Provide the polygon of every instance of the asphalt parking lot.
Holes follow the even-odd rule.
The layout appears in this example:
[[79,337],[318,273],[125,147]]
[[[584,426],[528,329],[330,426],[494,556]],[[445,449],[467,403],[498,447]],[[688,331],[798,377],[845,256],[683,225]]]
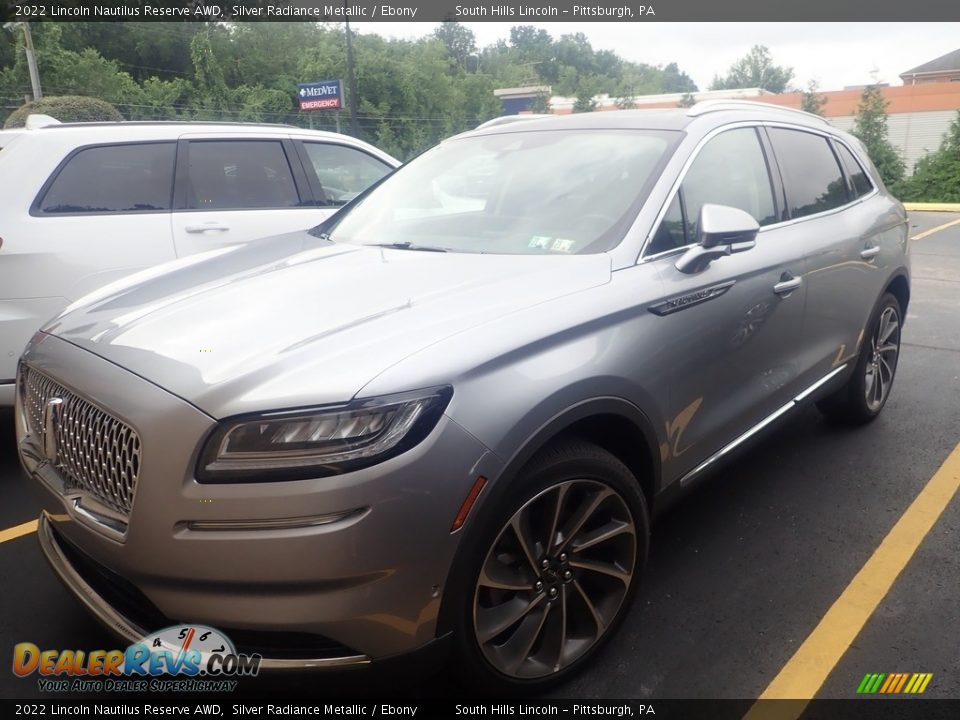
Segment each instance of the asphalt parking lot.
[[[947,459],[960,442],[960,221],[960,214],[912,213],[913,296],[905,328],[897,381],[884,414],[871,426],[853,431],[830,425],[812,408],[806,409],[663,516],[654,529],[650,561],[637,601],[617,636],[585,673],[551,693],[556,697],[599,698],[755,698],[780,688],[816,684],[818,698],[852,698],[866,673],[933,673],[923,697],[960,699],[960,497],[946,493],[942,514],[903,515],[935,476],[941,481],[960,473],[960,452]],[[11,414],[0,415],[0,697],[42,698],[35,679],[19,680],[9,671],[13,645],[26,640],[48,648],[109,648],[117,645],[58,584],[42,558],[34,534],[7,531],[35,518],[38,511],[15,457]],[[337,697],[391,692],[420,698],[442,693],[446,683],[375,681],[294,676],[243,681],[241,692],[265,697],[275,693]],[[923,521],[935,520],[927,533],[918,529],[919,548],[912,555],[892,541],[878,549],[894,528]],[[893,573],[897,578],[873,609],[860,593],[879,572]],[[806,641],[805,651],[832,658],[818,669],[790,660]],[[864,612],[862,629],[843,611],[850,603]],[[901,572],[894,561],[899,551],[905,565]]]

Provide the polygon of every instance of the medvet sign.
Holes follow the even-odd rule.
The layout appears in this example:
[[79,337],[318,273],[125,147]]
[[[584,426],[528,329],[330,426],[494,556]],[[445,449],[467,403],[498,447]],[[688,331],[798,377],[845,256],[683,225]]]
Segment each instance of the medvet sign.
[[324,81],[298,84],[298,98],[300,110],[316,110],[341,109],[343,105],[342,80],[328,80]]

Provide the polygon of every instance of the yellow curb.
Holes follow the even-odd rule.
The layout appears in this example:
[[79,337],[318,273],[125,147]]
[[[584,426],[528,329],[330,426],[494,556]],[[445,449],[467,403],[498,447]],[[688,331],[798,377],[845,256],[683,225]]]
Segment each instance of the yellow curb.
[[907,211],[951,212],[960,212],[960,203],[902,203]]

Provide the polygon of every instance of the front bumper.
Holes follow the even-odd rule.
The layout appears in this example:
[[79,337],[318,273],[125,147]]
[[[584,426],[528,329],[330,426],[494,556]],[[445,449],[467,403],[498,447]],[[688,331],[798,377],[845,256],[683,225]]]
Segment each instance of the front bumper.
[[[204,485],[192,478],[200,442],[216,421],[183,400],[103,359],[53,336],[42,336],[28,347],[23,361],[134,427],[142,441],[141,470],[125,534],[105,532],[56,481],[57,470],[36,451],[37,441],[17,419],[21,460],[40,492],[44,509],[40,537],[45,554],[58,575],[97,618],[125,640],[139,640],[147,633],[175,623],[199,623],[258,639],[266,668],[315,668],[355,665],[420,649],[435,640],[438,610],[461,532],[450,534],[450,525],[477,475],[497,476],[500,462],[478,441],[445,416],[420,446],[376,466],[338,476],[300,481]],[[314,519],[332,516],[343,519],[316,524]],[[126,610],[137,607],[150,609],[145,614]],[[311,652],[311,637],[321,652]]]

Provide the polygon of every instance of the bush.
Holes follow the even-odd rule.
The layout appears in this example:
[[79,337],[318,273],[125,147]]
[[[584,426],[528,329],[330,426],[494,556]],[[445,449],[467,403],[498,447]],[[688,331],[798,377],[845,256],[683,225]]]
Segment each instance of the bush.
[[916,164],[913,175],[904,182],[898,195],[903,201],[937,202],[960,203],[960,112],[958,112],[938,151],[927,155]]
[[36,113],[49,115],[63,122],[120,121],[125,120],[113,105],[99,99],[81,96],[49,96],[36,101],[29,102],[17,109],[9,116],[4,124],[4,128],[23,127],[29,115]]

